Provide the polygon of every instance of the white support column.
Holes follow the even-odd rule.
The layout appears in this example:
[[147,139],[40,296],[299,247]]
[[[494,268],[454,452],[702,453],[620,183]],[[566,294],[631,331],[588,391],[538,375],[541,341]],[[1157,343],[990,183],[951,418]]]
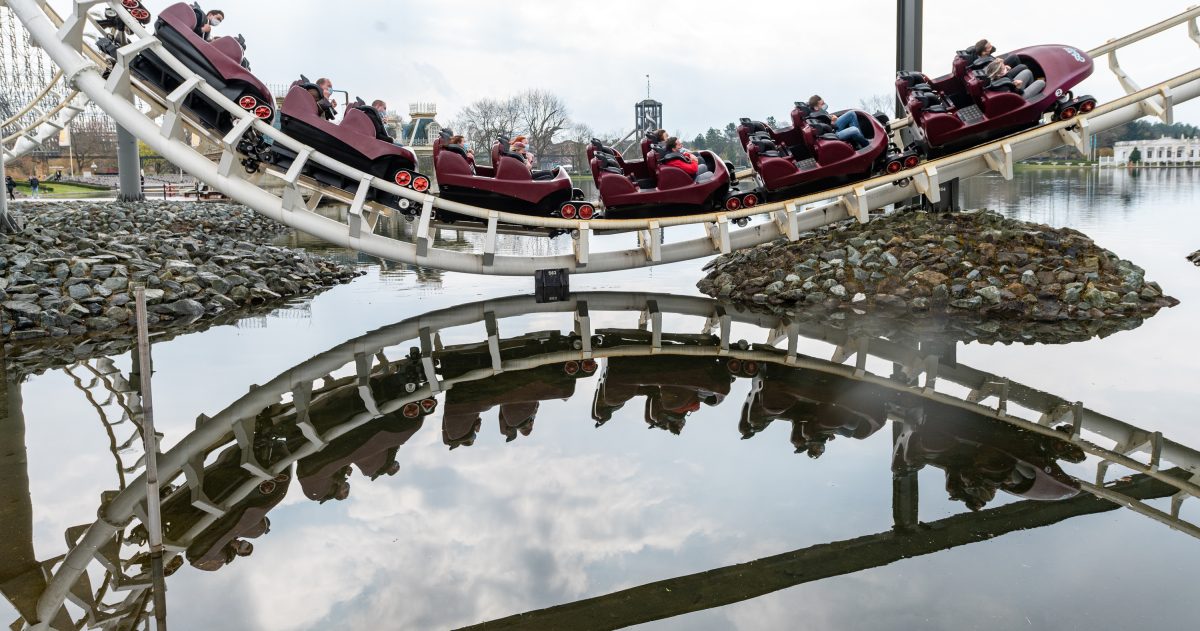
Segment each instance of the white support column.
[[353,240],[359,240],[362,236],[362,230],[364,221],[363,210],[366,203],[366,199],[371,189],[373,177],[368,176],[361,179],[357,188],[355,196],[348,210],[348,231],[349,237]]
[[418,259],[428,257],[430,253],[433,240],[430,232],[431,230],[433,210],[433,196],[427,196],[424,201],[419,219],[415,237],[417,254]]
[[941,201],[940,192],[940,181],[938,172],[935,166],[927,164],[918,174],[914,176],[913,181],[919,193],[923,194],[931,204],[936,204]]
[[712,243],[714,249],[722,254],[727,254],[731,252],[731,248],[729,238],[729,226],[726,214],[720,214],[715,223],[706,223],[705,228]]
[[656,300],[649,300],[646,304],[645,316],[651,328],[652,353],[657,353],[661,351],[662,345],[662,337],[663,331],[662,326],[662,314]]
[[590,238],[591,230],[589,222],[580,222],[578,225],[578,235],[574,242],[575,256],[577,264],[581,267],[587,267],[590,249]]
[[485,327],[488,338],[488,345],[492,368],[494,374],[498,374],[503,372],[503,362],[499,345],[498,321],[495,312],[488,311],[484,313]]
[[419,332],[421,352],[421,361],[425,376],[432,393],[436,394],[442,390],[440,381],[438,379],[432,356],[433,350],[433,346],[431,330],[427,327],[422,327]]
[[638,231],[639,245],[651,262],[656,262],[661,261],[661,253],[662,229],[657,221],[651,221],[648,230],[642,230]]
[[1011,145],[1007,143],[1002,145],[1001,149],[984,154],[985,161],[991,169],[998,172],[1007,180],[1013,180],[1013,154]]
[[589,310],[587,301],[582,300],[577,302],[575,311],[573,316],[574,322],[574,331],[580,337],[581,343],[581,351],[585,359],[589,359],[593,357],[592,339],[591,341],[592,333]]
[[784,235],[791,241],[796,241],[799,239],[798,212],[795,203],[788,203],[783,210],[777,211],[774,214],[775,221],[780,233]]
[[483,249],[483,263],[485,267],[493,267],[495,259],[497,244],[498,218],[498,213],[495,211],[490,211],[488,215],[487,226]]

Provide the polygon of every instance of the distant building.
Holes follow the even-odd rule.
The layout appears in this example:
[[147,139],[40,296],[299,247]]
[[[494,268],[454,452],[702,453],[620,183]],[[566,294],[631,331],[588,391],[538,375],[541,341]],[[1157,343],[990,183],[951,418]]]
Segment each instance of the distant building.
[[412,147],[431,147],[440,133],[442,126],[436,122],[437,109],[435,103],[410,103],[409,120],[403,127],[396,140],[404,145]]
[[1116,142],[1113,148],[1113,157],[1100,157],[1100,166],[1124,166],[1130,163],[1135,150],[1138,152],[1140,166],[1200,166],[1200,138],[1185,138],[1181,139],[1164,137],[1159,139],[1147,140],[1123,141]]

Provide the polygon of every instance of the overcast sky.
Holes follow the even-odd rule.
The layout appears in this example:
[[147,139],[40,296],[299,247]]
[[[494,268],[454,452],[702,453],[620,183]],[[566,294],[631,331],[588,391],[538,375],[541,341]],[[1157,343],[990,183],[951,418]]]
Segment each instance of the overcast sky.
[[[534,2],[495,3],[470,0],[419,2],[388,0],[277,0],[273,2],[206,4],[228,12],[219,33],[245,35],[256,74],[268,84],[290,81],[300,73],[333,77],[335,85],[367,100],[384,97],[392,108],[406,112],[408,102],[435,101],[444,124],[464,105],[482,97],[502,97],[527,88],[544,88],[564,97],[573,118],[601,132],[631,129],[634,103],[646,96],[646,74],[651,75],[651,95],[664,103],[666,128],[689,136],[743,117],[786,117],[792,103],[819,91],[834,108],[856,106],[861,98],[893,91],[895,0],[861,0],[853,3],[672,1]],[[1192,2],[1167,0],[1096,0],[1062,5],[1051,19],[1044,0],[1012,0],[991,4],[943,0],[925,0],[924,70],[930,75],[947,73],[955,51],[987,36],[1004,50],[1044,43],[1070,44],[1085,50],[1183,11]],[[1200,66],[1200,52],[1181,26],[1121,53],[1122,66],[1144,87]],[[1103,59],[1084,89],[1105,101],[1122,93]],[[1200,123],[1200,104],[1179,107],[1177,120]],[[155,13],[172,4],[165,0],[142,0]]]

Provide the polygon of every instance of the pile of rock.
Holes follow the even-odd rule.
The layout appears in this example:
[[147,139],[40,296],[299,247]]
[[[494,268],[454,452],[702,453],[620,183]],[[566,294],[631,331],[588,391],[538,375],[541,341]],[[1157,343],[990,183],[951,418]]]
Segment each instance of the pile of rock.
[[155,202],[131,204],[71,202],[24,206],[24,231],[0,237],[0,336],[13,342],[111,332],[124,333],[132,327],[134,285],[145,285],[151,326],[157,328],[189,324],[251,306],[259,306],[304,295],[358,276],[353,268],[296,250],[268,244],[287,228],[237,205]]
[[1102,248],[1078,231],[1021,222],[987,211],[939,214],[911,211],[891,215],[864,225],[848,222],[809,233],[794,243],[783,240],[717,258],[705,268],[710,274],[697,285],[702,292],[718,298],[755,304],[776,312],[821,311],[848,311],[964,315],[979,319],[1049,322],[1140,318],[1176,304],[1156,283],[1145,281],[1144,270]]

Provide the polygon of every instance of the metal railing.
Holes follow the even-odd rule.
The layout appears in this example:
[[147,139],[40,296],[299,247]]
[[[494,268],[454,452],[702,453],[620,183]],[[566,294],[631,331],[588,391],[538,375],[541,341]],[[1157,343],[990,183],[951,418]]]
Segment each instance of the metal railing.
[[[913,193],[894,184],[911,181],[916,191],[937,201],[940,182],[993,171],[1012,177],[1012,163],[1065,144],[1086,148],[1093,133],[1131,122],[1147,113],[1148,102],[1168,115],[1172,104],[1200,96],[1200,70],[1189,72],[1103,105],[1081,118],[1053,123],[903,171],[793,199],[737,211],[642,219],[571,220],[493,211],[416,192],[362,173],[294,140],[253,117],[198,80],[147,31],[120,11],[135,39],[118,52],[115,67],[105,81],[89,60],[90,50],[71,28],[55,28],[46,9],[34,0],[16,0],[9,5],[73,83],[124,126],[165,157],[213,187],[262,214],[335,244],[382,258],[453,271],[484,274],[527,275],[544,268],[566,268],[575,272],[604,272],[700,258],[752,246],[783,237],[796,240],[803,231],[852,217],[866,223],[872,210],[910,198]],[[196,91],[224,107],[239,123],[221,140],[223,152],[215,163],[176,138],[187,117],[179,103]],[[267,174],[284,182],[283,194],[276,196],[258,187],[258,179],[241,173],[236,141],[252,129],[299,156],[286,172],[268,167]],[[534,257],[497,254],[496,236],[504,226],[573,232],[573,254]],[[395,211],[366,201],[372,188],[400,196],[420,208],[414,244],[373,234],[379,219]],[[435,211],[451,212],[477,221],[486,235],[480,252],[450,251],[434,247]],[[187,81],[165,98],[131,78],[127,62],[143,50],[152,50]],[[300,175],[309,162],[360,183],[354,192],[326,188]],[[604,231],[630,231],[638,243],[630,249],[593,252],[592,235]],[[168,115],[160,123],[137,111],[130,102],[133,91],[155,98]],[[350,205],[346,223],[333,221],[312,212],[324,197]],[[1143,31],[1131,43],[1185,22],[1195,31],[1195,8]],[[662,238],[664,229],[687,225],[702,226],[706,236],[672,243]],[[104,2],[81,2],[63,24],[86,25],[88,8]],[[736,231],[730,225],[764,214],[770,221]]]

